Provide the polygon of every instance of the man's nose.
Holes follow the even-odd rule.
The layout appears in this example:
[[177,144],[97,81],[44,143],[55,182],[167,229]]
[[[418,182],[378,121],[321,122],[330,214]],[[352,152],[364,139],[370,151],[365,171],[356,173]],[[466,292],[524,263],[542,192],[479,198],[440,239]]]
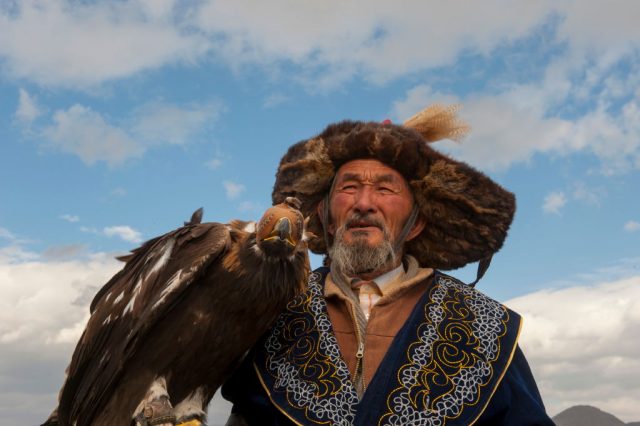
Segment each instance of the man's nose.
[[354,205],[354,210],[360,213],[368,213],[375,212],[377,209],[375,202],[375,192],[373,188],[368,185],[363,185],[357,193]]

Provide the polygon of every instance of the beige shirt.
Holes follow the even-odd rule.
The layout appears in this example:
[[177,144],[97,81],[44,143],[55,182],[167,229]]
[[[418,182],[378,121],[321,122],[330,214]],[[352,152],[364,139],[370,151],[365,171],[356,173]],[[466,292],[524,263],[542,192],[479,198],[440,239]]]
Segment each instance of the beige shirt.
[[361,307],[367,320],[370,315],[372,307],[377,303],[387,290],[390,284],[397,280],[403,280],[405,273],[404,267],[401,263],[398,267],[361,286],[358,292],[359,299]]
[[[330,273],[327,277],[325,285],[325,295],[329,315],[342,356],[350,371],[357,390],[361,394],[371,380],[387,351],[393,339],[404,324],[420,298],[431,284],[433,272],[431,268],[419,268],[416,260],[407,255],[405,262],[407,269],[405,273],[400,273],[383,285],[384,289],[378,301],[371,306],[368,319],[359,325],[357,311],[363,312],[350,287],[336,282]],[[358,358],[359,349],[361,350],[362,358]]]

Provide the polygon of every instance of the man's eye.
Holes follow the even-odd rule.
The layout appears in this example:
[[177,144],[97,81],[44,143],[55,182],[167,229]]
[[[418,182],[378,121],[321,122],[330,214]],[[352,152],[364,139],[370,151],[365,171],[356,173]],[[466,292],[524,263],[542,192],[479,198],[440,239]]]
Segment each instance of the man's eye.
[[396,193],[396,191],[392,188],[383,186],[378,188],[378,191],[385,194],[389,194]]

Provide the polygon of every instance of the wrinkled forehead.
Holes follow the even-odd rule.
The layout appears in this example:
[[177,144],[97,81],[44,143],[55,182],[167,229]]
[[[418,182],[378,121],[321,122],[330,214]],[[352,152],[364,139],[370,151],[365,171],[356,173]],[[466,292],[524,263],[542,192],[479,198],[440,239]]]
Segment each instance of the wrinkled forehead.
[[408,189],[408,184],[405,178],[399,172],[378,160],[372,159],[356,159],[348,162],[342,165],[337,171],[334,179],[334,183],[339,183],[350,180],[354,180],[363,183],[373,184],[374,183],[393,183]]

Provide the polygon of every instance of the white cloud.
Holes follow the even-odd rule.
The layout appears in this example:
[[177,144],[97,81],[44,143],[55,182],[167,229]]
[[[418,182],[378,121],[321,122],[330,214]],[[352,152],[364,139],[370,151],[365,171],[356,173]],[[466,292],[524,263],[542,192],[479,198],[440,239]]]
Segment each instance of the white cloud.
[[[428,85],[419,85],[407,91],[403,98],[393,104],[393,113],[402,121],[432,102],[455,103],[461,102],[464,106],[461,114],[471,125],[472,131],[464,144],[439,143],[442,148],[459,158],[485,170],[504,169],[518,163],[530,161],[536,154],[569,155],[578,152],[590,154],[598,158],[601,166],[598,171],[606,175],[626,173],[640,168],[640,88],[640,64],[637,54],[640,50],[640,33],[630,17],[637,10],[639,5],[621,2],[611,8],[592,2],[584,5],[561,1],[547,4],[549,12],[557,13],[557,33],[544,41],[547,49],[555,42],[562,42],[563,55],[551,56],[550,62],[540,64],[543,73],[538,81],[531,79],[524,85],[513,75],[500,76],[500,83],[456,98],[447,92],[434,91]],[[581,201],[594,202],[594,197],[583,193],[575,196],[588,196]]]
[[61,215],[60,214],[60,218],[66,221],[71,223],[75,223],[79,221],[79,216],[75,215],[65,214]]
[[213,170],[215,170],[217,169],[223,164],[222,159],[219,158],[219,157],[215,157],[209,160],[205,163],[207,167]]
[[142,234],[138,231],[131,227],[126,225],[116,225],[112,226],[108,226],[101,229],[94,227],[82,226],[78,229],[82,232],[110,237],[118,237],[124,241],[134,243],[138,243],[142,242]]
[[160,102],[146,104],[133,112],[130,122],[122,125],[112,124],[101,114],[87,107],[77,104],[66,110],[57,110],[53,116],[53,123],[42,131],[41,136],[50,142],[51,146],[62,151],[79,156],[83,162],[89,165],[102,161],[113,167],[121,165],[127,160],[142,156],[148,149],[162,145],[183,145],[193,141],[203,131],[211,127],[217,120],[223,108],[221,103],[195,104],[183,107],[178,105]]
[[594,187],[588,186],[583,182],[576,182],[573,187],[573,191],[572,195],[574,199],[578,200],[591,205],[599,205],[600,201],[605,191],[600,187]]
[[[368,78],[379,81],[416,70],[450,64],[463,48],[487,54],[498,44],[517,39],[532,30],[551,10],[546,2],[520,2],[517,7],[504,7],[502,0],[477,3],[446,2],[442,3],[412,1],[400,7],[385,1],[370,1],[365,9],[357,2],[326,1],[321,3],[303,3],[281,0],[260,5],[250,1],[237,1],[232,3],[208,2],[197,15],[196,24],[210,35],[225,39],[225,43],[215,47],[230,63],[270,63],[281,60],[298,64],[303,70],[318,71],[314,76],[344,79],[360,73]],[[318,78],[309,80],[318,84]]]
[[204,129],[213,125],[217,120],[223,109],[222,103],[213,103],[204,105],[196,104],[183,107],[177,105],[161,102],[155,102],[144,105],[134,112],[134,124],[131,129],[133,134],[146,141],[148,145],[158,145],[162,144],[181,145],[188,143],[195,136]]
[[567,201],[564,192],[552,192],[545,197],[544,203],[542,209],[546,213],[560,214],[560,210],[564,207]]
[[126,195],[127,193],[126,189],[121,187],[117,187],[110,191],[110,195],[116,197],[122,197]]
[[231,181],[223,181],[223,185],[225,189],[227,198],[234,199],[241,195],[246,189],[244,185]]
[[585,5],[571,1],[511,2],[507,5],[501,0],[473,3],[457,1],[443,3],[411,1],[403,3],[402,7],[380,0],[370,1],[364,9],[356,2],[325,1],[321,4],[293,3],[287,0],[280,0],[262,5],[246,0],[227,3],[208,1],[195,15],[195,25],[211,36],[224,41],[215,45],[215,50],[232,65],[247,63],[269,65],[280,61],[299,65],[301,73],[309,85],[333,85],[357,75],[378,82],[417,71],[450,65],[463,53],[489,56],[496,49],[537,34],[544,28],[546,42],[567,50],[562,54],[569,69],[584,66],[585,61],[591,61],[601,70],[622,57],[628,56],[637,48],[640,35],[632,18],[638,13],[638,5],[618,1],[613,7],[593,1]]
[[19,243],[12,241],[11,245],[5,246],[0,248],[0,263],[13,263],[35,259],[39,256],[32,252],[27,250]]
[[17,109],[15,113],[16,119],[22,123],[27,124],[32,122],[42,113],[35,99],[25,90],[21,88],[19,91],[19,101]]
[[640,399],[640,346],[636,345],[640,337],[640,276],[636,275],[611,281],[606,281],[591,285],[538,291],[506,302],[508,306],[521,314],[525,319],[521,339],[521,344],[530,363],[548,410],[552,415],[575,404],[594,405],[627,421],[638,420],[640,413],[636,402]]
[[633,48],[633,44],[640,39],[640,31],[633,17],[640,15],[640,5],[636,2],[628,2],[622,1],[609,3],[595,2],[582,2],[578,4],[573,1],[556,2],[559,11],[563,16],[563,20],[559,30],[559,38],[569,41],[575,49],[588,52],[605,52],[609,51],[609,55],[616,56]]
[[[426,85],[419,85],[408,91],[405,98],[395,101],[392,113],[400,123],[432,103],[453,104],[463,103],[459,114],[471,127],[471,132],[461,144],[446,141],[437,143],[436,148],[453,153],[455,157],[486,170],[507,168],[514,163],[529,161],[535,152],[546,152],[554,148],[570,132],[571,123],[562,119],[543,118],[544,111],[540,101],[534,101],[525,86],[520,86],[496,95],[472,94],[463,100],[448,93],[436,92]],[[528,99],[527,103],[521,104],[520,99]]]
[[268,96],[264,99],[262,106],[264,108],[273,108],[282,104],[290,100],[291,99],[287,96],[279,93],[275,93]]
[[624,226],[624,230],[628,232],[633,232],[640,231],[640,222],[639,222],[631,220],[627,222],[626,222]]
[[569,132],[570,123],[560,119],[543,119],[541,111],[535,110],[530,106],[518,107],[508,100],[509,93],[502,96],[487,96],[479,95],[464,102],[464,108],[461,115],[472,125],[471,133],[464,143],[456,146],[461,152],[462,158],[491,169],[503,169],[516,162],[529,161],[534,153],[548,151]]
[[0,238],[2,238],[10,240],[15,240],[16,238],[8,229],[1,227],[0,228]]
[[228,155],[223,153],[219,150],[216,150],[216,151],[211,159],[206,161],[205,163],[206,167],[207,167],[212,170],[216,170],[220,168],[225,162],[225,161],[229,159]]
[[57,85],[69,87],[87,87],[118,78],[128,77],[143,70],[156,68],[166,64],[191,63],[209,50],[209,43],[193,31],[184,31],[168,16],[172,5],[165,1],[162,6],[146,1],[98,2],[73,2],[62,0],[38,2],[28,0],[17,3],[11,12],[4,8],[0,9],[0,57],[5,68],[11,75],[21,78],[26,78],[44,85]]
[[409,89],[406,93],[404,99],[396,100],[393,104],[393,110],[392,114],[396,118],[396,122],[401,123],[433,103],[437,103],[447,105],[458,104],[459,100],[457,96],[434,91],[429,85],[421,84]]
[[38,255],[24,248],[25,245],[34,242],[20,237],[4,227],[0,227],[0,241],[5,240],[4,245],[0,246],[0,263],[13,263],[35,259]]
[[251,201],[249,201],[245,200],[238,205],[238,211],[244,213],[246,213],[253,212],[251,213],[260,212],[265,209],[258,203]]
[[117,225],[115,226],[105,227],[102,232],[105,235],[109,237],[115,236],[125,241],[133,243],[138,243],[142,242],[142,234],[138,231],[129,226],[123,225]]
[[20,257],[0,257],[0,292],[3,296],[0,300],[0,373],[3,385],[0,389],[4,420],[13,424],[39,424],[46,418],[55,405],[58,390],[62,383],[65,370],[76,342],[88,318],[88,306],[94,294],[123,264],[114,260],[112,255],[101,253],[89,255],[76,260],[46,260],[33,252],[31,260]]
[[572,130],[572,135],[568,140],[566,148],[569,152],[573,151],[586,150],[594,154],[602,160],[602,172],[607,175],[617,174],[640,168],[640,130],[640,104],[635,99],[623,105],[619,113],[609,110],[604,106],[600,105],[595,109],[579,119]]
[[[227,2],[205,0],[189,4],[175,1],[126,0],[117,2],[71,2],[67,0],[53,0],[48,2],[22,1],[10,13],[7,7],[0,12],[0,54],[6,70],[14,76],[44,84],[83,87],[130,76],[145,70],[158,68],[168,64],[193,64],[214,54],[233,68],[246,64],[257,64],[277,77],[279,64],[296,65],[299,77],[309,88],[332,86],[356,76],[380,82],[418,71],[451,65],[463,54],[490,55],[494,50],[535,35],[543,29],[548,32],[545,42],[562,48],[563,67],[556,81],[563,86],[567,72],[579,70],[587,63],[595,65],[584,76],[595,84],[609,66],[621,58],[632,57],[640,39],[640,33],[633,18],[640,13],[635,2],[618,2],[612,5],[597,2],[547,1],[532,2],[524,0],[506,3],[502,0],[433,2],[415,1],[403,2],[402,7],[382,0],[372,0],[364,8],[357,2],[325,1],[321,3],[276,0],[267,4],[246,0]],[[612,83],[610,90],[622,87]]]
[[[625,101],[620,108],[614,108],[605,103],[585,106],[587,110],[583,115],[572,120],[548,115],[548,111],[554,107],[559,98],[567,102],[568,90],[556,88],[558,82],[548,79],[537,85],[514,85],[496,94],[473,93],[462,99],[447,93],[433,91],[429,86],[419,85],[407,91],[404,98],[397,100],[392,107],[392,114],[401,122],[431,103],[462,103],[461,117],[471,125],[471,132],[463,143],[438,142],[437,148],[452,153],[455,157],[486,170],[506,169],[514,164],[530,161],[536,153],[567,155],[579,152],[586,152],[600,159],[600,172],[606,175],[625,173],[640,168],[640,112],[640,98]],[[621,99],[610,99],[611,104]],[[575,196],[589,195],[584,192]]]
[[119,165],[129,158],[142,156],[144,149],[137,143],[123,130],[107,123],[103,117],[89,108],[77,104],[66,110],[58,110],[53,117],[54,124],[44,129],[43,136],[52,142],[53,146],[62,151],[79,156],[88,166],[102,160],[111,166]]
[[74,259],[78,258],[78,257],[87,253],[87,247],[82,244],[66,244],[64,245],[50,246],[43,252],[41,256],[42,260],[53,260]]

